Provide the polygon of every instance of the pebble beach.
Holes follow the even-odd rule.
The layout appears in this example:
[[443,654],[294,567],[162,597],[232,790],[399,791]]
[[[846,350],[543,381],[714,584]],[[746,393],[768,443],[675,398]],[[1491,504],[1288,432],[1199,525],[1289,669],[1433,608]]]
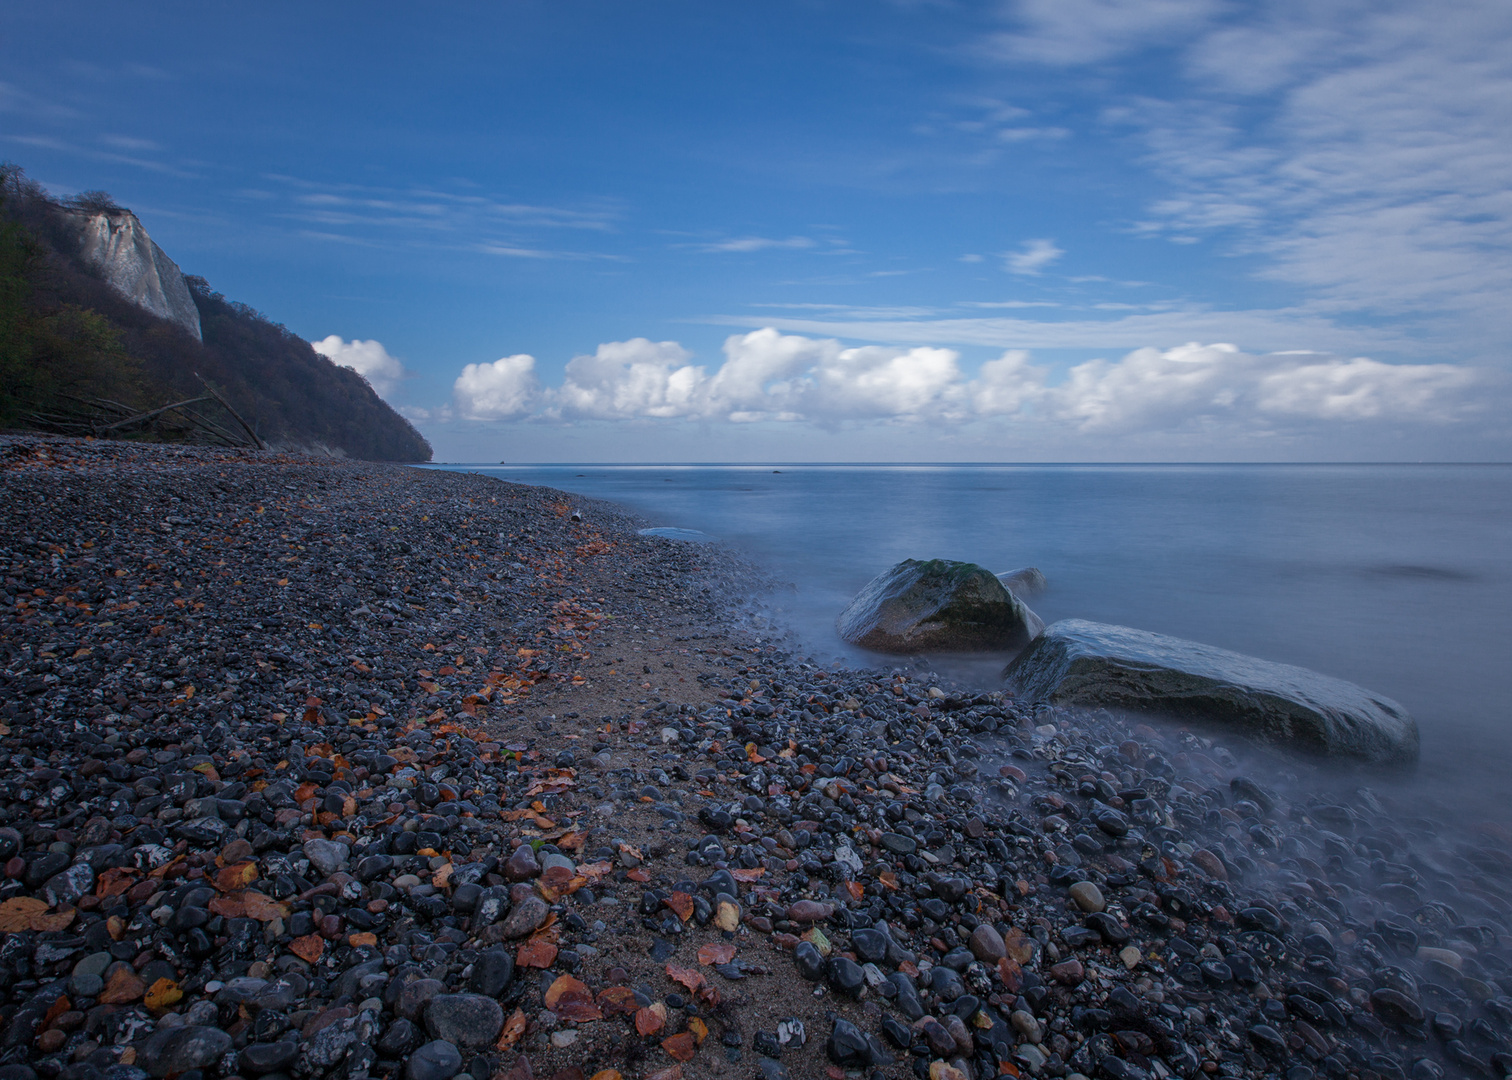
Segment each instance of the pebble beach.
[[995,689],[956,685],[924,663],[883,657],[866,669],[817,663],[762,615],[763,574],[724,548],[641,534],[646,523],[614,505],[483,476],[272,453],[5,435],[0,452],[0,1080],[202,1080],[835,1078],[1377,1078],[1512,1075],[1512,833],[1505,822],[1449,821],[1395,793],[1391,774],[1345,773],[1153,720],[1035,706]]

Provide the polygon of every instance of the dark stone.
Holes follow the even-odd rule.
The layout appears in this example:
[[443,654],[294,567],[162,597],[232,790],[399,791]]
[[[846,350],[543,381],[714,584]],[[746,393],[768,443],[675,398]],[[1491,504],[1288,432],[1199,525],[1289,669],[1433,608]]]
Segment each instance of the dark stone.
[[854,999],[859,997],[865,985],[865,979],[861,966],[854,961],[842,956],[833,956],[829,959],[827,975],[830,986],[836,991]]
[[150,1074],[156,1077],[176,1076],[194,1069],[202,1069],[212,1066],[232,1048],[232,1037],[216,1027],[190,1025],[158,1031],[148,1038],[140,1053],[139,1064]]
[[238,1054],[238,1065],[241,1070],[258,1075],[285,1070],[293,1064],[299,1053],[299,1044],[293,1040],[250,1044]]
[[794,956],[800,976],[809,982],[818,982],[824,977],[825,969],[825,961],[818,948],[810,942],[804,941],[799,943],[794,952]]
[[406,1064],[406,1080],[450,1080],[461,1070],[462,1057],[456,1046],[446,1041],[436,1040],[419,1047],[409,1058]]
[[432,1037],[461,1047],[481,1047],[492,1043],[503,1027],[504,1013],[498,1001],[480,994],[442,994],[431,999],[426,1006],[424,1016],[426,1029]]
[[503,995],[511,983],[515,969],[514,958],[507,949],[496,947],[484,951],[474,963],[469,979],[469,988],[475,993],[496,999]]
[[852,1023],[843,1019],[836,1019],[831,1033],[826,1044],[826,1052],[830,1061],[843,1067],[865,1067],[871,1063],[871,1048],[869,1040],[863,1032]]

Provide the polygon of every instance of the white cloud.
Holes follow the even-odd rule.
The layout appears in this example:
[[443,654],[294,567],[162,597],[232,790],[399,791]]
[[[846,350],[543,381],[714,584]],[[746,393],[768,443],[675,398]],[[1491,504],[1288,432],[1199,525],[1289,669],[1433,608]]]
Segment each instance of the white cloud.
[[553,396],[555,412],[569,417],[608,418],[646,417],[669,418],[694,415],[698,412],[697,399],[705,378],[703,369],[685,364],[691,355],[676,342],[653,342],[642,337],[627,341],[601,344],[594,355],[577,356],[566,365],[566,379]]
[[1259,429],[1292,428],[1318,422],[1394,421],[1446,423],[1471,416],[1477,407],[1471,392],[1480,378],[1474,370],[1450,365],[1392,365],[1364,358],[1346,359],[1313,353],[1245,354],[1231,344],[1188,345],[1168,350],[1138,349],[1118,361],[1092,360],[1072,367],[1062,385],[1046,389],[1039,401],[1047,416],[1069,423],[1084,432],[1173,431],[1203,429],[1231,435]]
[[783,239],[754,236],[748,236],[704,244],[692,245],[695,250],[706,253],[718,253],[733,252],[740,253],[774,249],[806,249],[816,246],[815,241],[809,237],[795,236]]
[[1019,0],[1009,9],[1018,29],[988,38],[987,50],[1005,58],[1054,65],[1092,64],[1152,43],[1163,43],[1187,35],[1207,22],[1221,8],[1217,0]]
[[1022,275],[1038,275],[1044,267],[1060,258],[1065,252],[1050,239],[1031,239],[1022,244],[1022,251],[1004,253],[1005,267],[1009,272]]
[[1328,430],[1373,423],[1452,426],[1476,417],[1489,384],[1476,369],[1446,364],[1392,364],[1304,351],[1253,355],[1227,344],[1137,349],[1116,360],[1098,359],[1074,365],[1057,380],[1051,367],[1034,364],[1027,350],[1011,349],[971,373],[963,369],[957,351],[935,347],[842,346],[838,341],[782,333],[770,327],[726,339],[722,365],[711,374],[677,343],[639,339],[608,343],[569,362],[559,388],[538,390],[531,356],[508,357],[492,365],[470,365],[457,381],[456,412],[465,418],[489,420],[528,416],[539,421],[611,420],[759,422],[803,422],[822,427],[844,422],[910,423],[922,420],[1005,425],[1048,433],[1123,436],[1192,433],[1227,436]]
[[535,404],[538,393],[538,384],[534,371],[535,359],[526,353],[503,357],[490,364],[467,364],[454,383],[453,398],[457,413],[468,420],[500,420],[522,415]]
[[339,366],[349,368],[364,376],[377,394],[386,399],[406,374],[401,362],[389,354],[381,343],[376,340],[364,341],[357,339],[347,342],[338,335],[330,335],[324,339],[310,343],[313,349]]

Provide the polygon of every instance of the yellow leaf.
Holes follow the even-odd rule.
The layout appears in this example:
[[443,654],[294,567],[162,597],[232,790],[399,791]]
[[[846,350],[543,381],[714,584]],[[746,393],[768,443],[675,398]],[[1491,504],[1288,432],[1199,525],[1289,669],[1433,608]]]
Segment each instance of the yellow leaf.
[[150,1009],[165,1009],[175,1004],[183,998],[183,992],[174,980],[165,977],[157,979],[148,989],[143,1002]]

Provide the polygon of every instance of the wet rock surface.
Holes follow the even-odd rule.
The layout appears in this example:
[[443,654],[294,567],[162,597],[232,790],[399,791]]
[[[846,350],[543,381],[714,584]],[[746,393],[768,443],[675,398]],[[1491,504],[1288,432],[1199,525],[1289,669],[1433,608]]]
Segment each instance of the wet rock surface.
[[637,522],[604,505],[465,475],[305,459],[34,439],[0,440],[3,683],[0,688],[0,1080],[142,1080],[145,1076],[317,1078],[860,1077],[1382,1077],[1505,1076],[1512,1068],[1512,949],[1508,945],[1512,834],[1503,824],[1455,822],[1379,784],[1340,783],[1305,763],[1256,757],[1195,732],[952,687],[915,662],[877,671],[821,668],[744,613],[712,607],[721,580],[761,587],[719,549],[636,536]]
[[1416,723],[1400,704],[1352,684],[1298,667],[1267,661],[1207,645],[1121,626],[1070,618],[1054,624],[1011,662],[1004,676],[1015,693],[1028,700],[1149,711],[1196,721],[1283,748],[1376,763],[1412,763],[1419,757],[1419,733]]
[[901,654],[937,651],[1004,651],[1023,647],[1043,629],[1043,622],[993,574],[976,564],[937,559],[924,561],[908,559],[883,572],[867,584],[837,618],[836,627],[842,639],[872,650]]

